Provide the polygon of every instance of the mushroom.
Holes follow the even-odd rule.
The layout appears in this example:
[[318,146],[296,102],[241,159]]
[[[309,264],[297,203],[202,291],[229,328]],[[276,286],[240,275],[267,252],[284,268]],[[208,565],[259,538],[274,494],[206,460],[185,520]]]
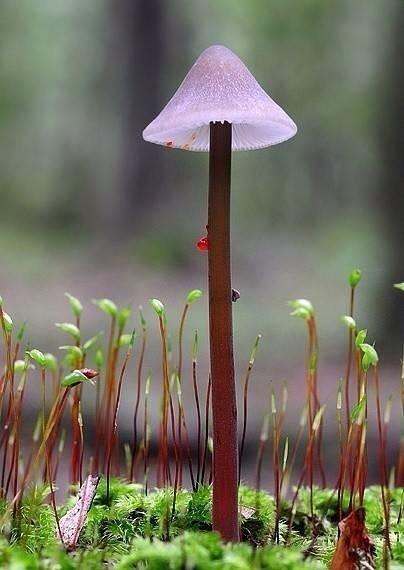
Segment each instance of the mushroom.
[[239,58],[229,49],[219,44],[208,48],[201,54],[174,95],[162,111],[143,131],[143,138],[147,141],[173,148],[209,152],[209,180],[207,240],[208,245],[210,353],[212,387],[213,433],[213,528],[221,534],[224,540],[236,542],[239,538],[238,509],[238,452],[236,395],[234,371],[232,317],[232,297],[230,251],[230,187],[232,150],[248,150],[262,148],[283,142],[292,137],[297,131],[296,125],[290,118],[265,92]]

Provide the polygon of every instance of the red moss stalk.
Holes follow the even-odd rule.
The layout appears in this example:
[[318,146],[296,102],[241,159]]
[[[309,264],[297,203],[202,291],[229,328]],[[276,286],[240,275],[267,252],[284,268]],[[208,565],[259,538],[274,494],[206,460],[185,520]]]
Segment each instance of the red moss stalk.
[[206,467],[207,459],[208,448],[209,432],[209,414],[211,394],[211,376],[209,376],[207,390],[205,406],[205,416],[204,447],[202,461],[201,469],[200,484],[204,485]]
[[197,415],[197,463],[196,482],[197,486],[200,480],[201,470],[201,437],[202,431],[201,412],[199,394],[197,376],[197,362],[198,340],[198,335],[197,331],[195,331],[192,360],[192,379],[194,396],[195,404]]
[[137,369],[137,390],[133,421],[133,432],[132,455],[130,470],[130,480],[133,481],[136,475],[135,470],[135,465],[138,449],[138,417],[140,405],[142,384],[143,368],[147,338],[147,332],[146,323],[143,317],[142,311],[140,307],[140,313],[142,329],[142,337],[140,353]]
[[[345,375],[345,404],[346,410],[347,432],[349,431],[350,425],[350,377],[352,365],[353,347],[353,332],[352,328],[349,328],[348,339],[348,353],[346,370]],[[351,286],[350,291],[349,316],[353,318],[354,306],[355,291],[355,287]]]
[[247,428],[248,406],[248,391],[250,380],[251,375],[255,360],[256,353],[260,339],[261,339],[261,335],[258,335],[256,339],[251,352],[249,361],[245,377],[244,385],[243,400],[243,422],[241,442],[240,446],[239,455],[239,485],[240,483],[242,461],[244,452]]
[[111,425],[111,431],[108,437],[107,444],[106,467],[106,481],[107,487],[106,491],[107,499],[107,503],[109,503],[110,484],[110,480],[112,456],[116,440],[117,428],[117,421],[121,397],[123,381],[125,373],[133,347],[135,336],[135,332],[133,331],[131,340],[124,360],[122,366],[117,386],[117,393],[113,409],[113,415]]

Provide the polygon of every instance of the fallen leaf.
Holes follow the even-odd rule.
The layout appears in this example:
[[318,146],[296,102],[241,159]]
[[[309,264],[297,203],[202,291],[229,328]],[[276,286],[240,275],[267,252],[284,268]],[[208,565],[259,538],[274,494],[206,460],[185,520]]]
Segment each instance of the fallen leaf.
[[256,509],[249,507],[240,505],[239,512],[245,519],[249,519],[255,515],[256,513]]
[[60,537],[64,546],[70,550],[75,548],[75,547],[96,493],[100,478],[99,476],[95,477],[89,475],[84,482],[77,495],[76,505],[62,517],[59,522]]
[[331,570],[371,570],[375,568],[372,553],[372,546],[365,524],[365,509],[361,507],[354,510],[345,518],[339,522],[340,535],[332,561]]

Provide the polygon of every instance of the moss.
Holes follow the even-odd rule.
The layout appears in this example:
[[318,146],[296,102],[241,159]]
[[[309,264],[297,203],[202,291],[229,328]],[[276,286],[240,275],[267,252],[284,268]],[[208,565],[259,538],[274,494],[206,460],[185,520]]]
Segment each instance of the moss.
[[155,539],[148,541],[141,539],[136,540],[133,545],[133,553],[123,558],[118,566],[118,570],[130,570],[143,567],[140,565],[147,562],[147,568],[151,570],[181,570],[185,568],[192,568],[196,570],[253,570],[264,569],[271,570],[312,568],[313,570],[325,568],[320,562],[304,561],[301,553],[296,550],[279,547],[266,547],[259,551],[244,543],[234,545],[230,544],[223,544],[215,533],[195,533],[187,532],[168,543]]
[[208,486],[202,486],[193,493],[188,504],[187,515],[187,523],[191,529],[195,530],[208,531],[212,529],[211,518],[212,512],[211,491]]
[[32,554],[20,547],[12,547],[4,538],[0,542],[0,568],[19,568],[29,570],[35,570],[39,568],[39,562]]
[[[66,552],[57,544],[54,514],[48,503],[49,488],[37,485],[26,491],[18,520],[13,521],[11,513],[5,514],[5,504],[2,505],[3,535],[9,537],[0,541],[0,568],[54,570],[87,570],[105,567],[125,570],[134,568],[151,570],[192,568],[196,570],[233,569],[269,570],[310,568],[314,570],[329,567],[335,547],[337,532],[336,499],[333,490],[314,489],[314,508],[316,520],[316,535],[312,531],[312,522],[309,515],[310,492],[303,488],[299,494],[295,521],[289,533],[288,526],[290,503],[283,501],[279,525],[280,534],[279,545],[273,545],[273,532],[275,517],[274,498],[263,490],[259,493],[246,486],[239,487],[240,519],[243,543],[236,545],[224,544],[216,533],[211,532],[211,489],[205,485],[194,492],[182,489],[177,492],[175,506],[173,510],[174,493],[172,489],[156,490],[145,496],[142,486],[116,479],[111,481],[109,505],[107,499],[105,481],[101,482],[75,551],[71,553]],[[381,568],[383,553],[383,512],[379,487],[370,487],[365,494],[368,527],[375,545],[377,566]],[[390,494],[391,527],[390,534],[394,560],[390,565],[391,570],[404,569],[403,522],[398,523],[402,489],[393,489]],[[74,493],[60,510],[60,514],[66,512],[75,502]],[[286,536],[289,543],[285,549]]]
[[304,561],[302,557],[302,552],[292,548],[286,548],[273,546],[265,549],[260,553],[259,558],[260,566],[257,567],[267,570],[296,570],[302,568],[310,568],[313,570],[319,570],[327,567],[319,561],[311,559]]
[[268,494],[261,491],[259,492],[246,486],[242,485],[239,490],[240,518],[240,522],[241,532],[243,540],[250,542],[257,546],[262,546],[267,542],[274,524],[275,516],[275,504],[273,498]]
[[40,552],[48,546],[54,544],[55,540],[55,523],[54,514],[50,506],[44,503],[50,494],[49,486],[42,485],[35,485],[27,490],[22,501],[19,518],[11,523],[10,543],[15,544],[26,552],[33,553]]

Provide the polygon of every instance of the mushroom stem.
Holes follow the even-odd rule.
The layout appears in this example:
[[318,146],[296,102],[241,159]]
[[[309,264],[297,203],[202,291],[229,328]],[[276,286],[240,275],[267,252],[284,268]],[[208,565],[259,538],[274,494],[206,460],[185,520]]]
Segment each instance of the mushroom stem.
[[216,123],[210,122],[209,183],[208,211],[209,275],[210,358],[211,362],[213,426],[213,529],[219,532],[225,541],[237,542],[239,538],[238,509],[238,460],[237,415],[233,349],[231,272],[230,257],[230,190],[231,168],[232,128],[230,122]]

